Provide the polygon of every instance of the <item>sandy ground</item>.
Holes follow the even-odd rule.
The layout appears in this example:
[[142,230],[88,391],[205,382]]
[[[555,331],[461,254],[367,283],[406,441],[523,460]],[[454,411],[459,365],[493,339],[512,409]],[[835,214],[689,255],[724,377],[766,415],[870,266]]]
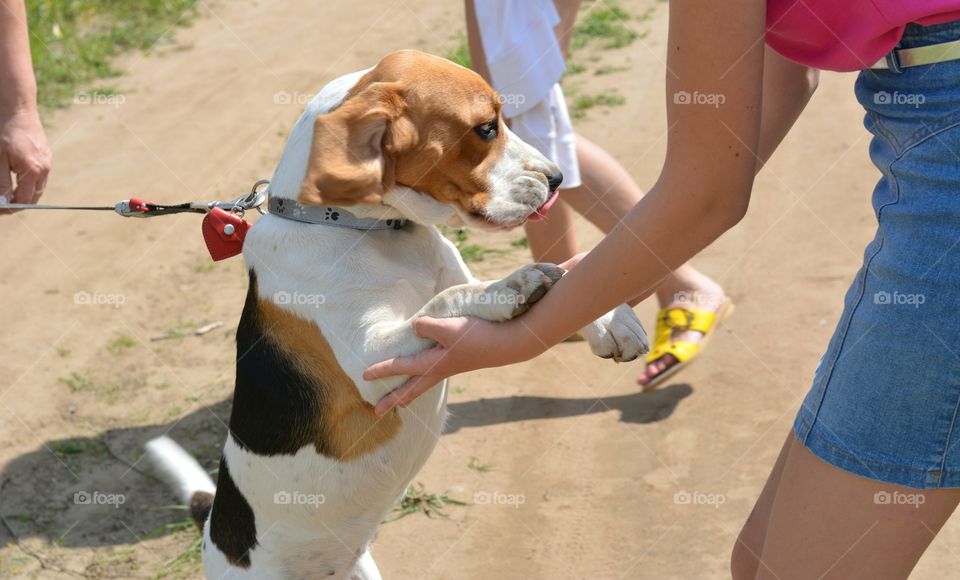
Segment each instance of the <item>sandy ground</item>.
[[[447,520],[415,514],[383,527],[373,553],[387,578],[725,578],[730,547],[767,475],[840,310],[842,297],[874,225],[868,201],[875,174],[867,159],[867,137],[851,92],[854,76],[827,74],[806,115],[759,178],[749,217],[695,261],[724,284],[740,308],[701,361],[660,392],[641,396],[634,383],[639,365],[616,365],[591,357],[584,344],[564,344],[528,364],[453,379],[450,428],[419,478],[427,488],[470,503],[449,507]],[[141,473],[140,447],[152,434],[167,430],[212,467],[224,436],[232,382],[233,340],[245,285],[240,259],[212,265],[202,247],[198,218],[185,216],[135,222],[106,214],[31,214],[1,219],[0,394],[0,506],[7,528],[0,530],[0,574],[34,577],[151,577],[163,568],[172,576],[195,576],[196,562],[170,565],[195,540],[192,530],[163,531],[182,518],[166,489]],[[232,197],[270,173],[302,104],[332,77],[371,65],[388,50],[413,47],[442,54],[454,46],[463,22],[460,3],[435,0],[367,0],[362,3],[230,0],[202,6],[198,23],[177,33],[178,45],[124,59],[123,101],[72,106],[49,119],[57,165],[45,201],[110,204],[135,194],[167,201]],[[598,63],[629,67],[613,75],[581,77],[591,92],[616,86],[627,101],[620,107],[591,110],[578,129],[615,153],[645,187],[654,181],[664,152],[663,63],[666,5],[648,0],[629,0],[624,4],[635,15],[654,7],[650,20],[631,24],[646,36],[626,49],[603,52]],[[484,277],[503,275],[528,258],[524,250],[510,248],[521,232],[499,236],[472,233],[470,242],[505,250],[473,266]],[[920,563],[915,578],[937,578],[958,563],[960,521],[948,525]],[[123,494],[123,505],[82,505],[73,498],[80,493]],[[192,329],[219,320],[225,325],[201,337]],[[655,305],[646,302],[638,310],[651,328]],[[591,244],[599,234],[583,223],[578,233]],[[468,467],[472,457],[492,467],[485,473]]]

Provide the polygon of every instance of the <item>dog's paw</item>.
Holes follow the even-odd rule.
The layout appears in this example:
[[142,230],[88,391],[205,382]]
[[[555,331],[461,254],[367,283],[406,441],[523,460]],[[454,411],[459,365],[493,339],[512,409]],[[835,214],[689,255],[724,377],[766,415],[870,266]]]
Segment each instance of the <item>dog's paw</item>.
[[629,305],[623,304],[589,325],[581,331],[588,342],[593,353],[602,358],[611,358],[617,362],[626,362],[634,360],[640,356],[649,352],[650,344],[646,333],[640,321]]
[[561,268],[553,264],[545,263],[536,263],[524,266],[507,277],[491,285],[488,289],[498,304],[505,306],[505,319],[510,319],[524,313],[535,303],[543,297],[546,293],[562,276],[566,272]]

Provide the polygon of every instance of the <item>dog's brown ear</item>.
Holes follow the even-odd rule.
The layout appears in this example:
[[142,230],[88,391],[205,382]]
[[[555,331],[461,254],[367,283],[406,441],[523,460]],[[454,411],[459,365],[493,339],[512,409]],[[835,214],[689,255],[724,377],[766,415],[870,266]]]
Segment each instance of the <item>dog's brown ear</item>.
[[377,203],[392,184],[392,163],[390,155],[394,148],[388,145],[392,135],[391,126],[402,114],[403,106],[398,83],[374,82],[347,100],[336,111],[316,117],[307,169],[298,200],[305,205],[329,205],[348,206],[360,203]]

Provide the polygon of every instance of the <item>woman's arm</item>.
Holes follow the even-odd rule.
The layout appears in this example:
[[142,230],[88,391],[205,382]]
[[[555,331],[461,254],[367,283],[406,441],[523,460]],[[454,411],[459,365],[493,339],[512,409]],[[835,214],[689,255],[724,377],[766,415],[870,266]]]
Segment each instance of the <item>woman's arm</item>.
[[[761,131],[757,157],[758,161],[756,169],[758,173],[773,154],[806,106],[817,87],[820,72],[786,59],[768,47],[765,52],[764,63]],[[584,252],[567,261],[563,266],[569,270],[576,266],[588,253]],[[645,295],[636,298],[642,299]]]
[[[35,203],[44,189],[51,162],[51,155],[39,117],[36,104],[37,92],[30,51],[24,0],[0,0],[0,199],[12,197],[16,203]],[[17,174],[17,185],[14,191],[11,172]]]
[[439,346],[417,356],[378,363],[365,372],[367,379],[404,373],[414,377],[379,403],[376,411],[381,413],[398,404],[405,404],[443,378],[470,370],[513,363],[531,358],[617,305],[637,295],[647,294],[664,276],[699,252],[741,219],[747,208],[759,155],[764,56],[765,0],[673,0],[670,4],[667,68],[667,154],[658,182],[609,235],[524,316],[508,323],[492,324],[470,319],[420,320],[414,325],[417,334],[436,340]]

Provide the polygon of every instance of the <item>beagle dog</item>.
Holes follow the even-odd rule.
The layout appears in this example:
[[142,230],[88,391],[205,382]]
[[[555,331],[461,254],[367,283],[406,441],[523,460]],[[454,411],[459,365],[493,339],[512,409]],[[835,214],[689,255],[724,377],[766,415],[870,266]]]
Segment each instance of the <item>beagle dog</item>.
[[[511,133],[501,117],[499,96],[476,74],[445,59],[411,50],[388,54],[377,66],[333,80],[311,101],[293,129],[269,187],[271,212],[261,218],[247,234],[242,251],[249,271],[249,289],[237,333],[236,378],[232,412],[216,485],[193,458],[166,436],[151,440],[145,448],[157,474],[176,489],[203,533],[203,567],[208,579],[380,579],[369,549],[377,529],[431,453],[444,427],[446,384],[435,387],[408,406],[377,418],[374,403],[404,381],[403,377],[365,382],[361,373],[371,363],[428,349],[433,343],[414,334],[411,321],[420,316],[445,317],[472,316],[503,322],[525,311],[564,273],[551,264],[529,264],[500,281],[480,282],[472,277],[456,249],[434,224],[462,224],[489,229],[509,229],[544,214],[562,178],[555,165]],[[632,310],[624,304],[582,331],[596,355],[621,361],[633,360],[648,349],[647,337]]]

